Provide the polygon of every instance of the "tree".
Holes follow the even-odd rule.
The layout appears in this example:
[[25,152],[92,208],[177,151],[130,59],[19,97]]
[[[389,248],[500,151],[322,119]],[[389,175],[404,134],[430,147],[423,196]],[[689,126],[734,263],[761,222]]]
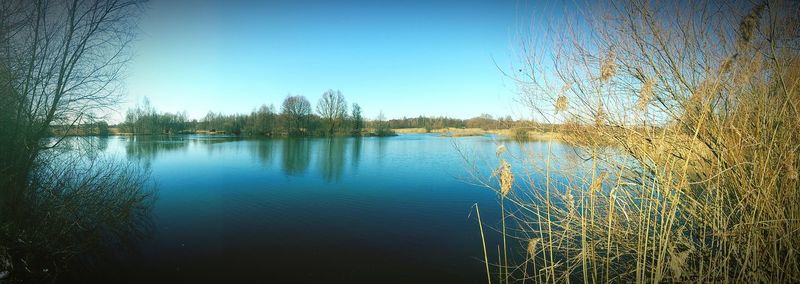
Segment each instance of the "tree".
[[[2,0],[0,4],[0,251],[0,271],[13,282],[24,282],[25,275],[45,273],[28,278],[51,283],[54,272],[45,272],[54,265],[61,272],[75,254],[92,257],[84,252],[101,242],[114,247],[114,254],[147,228],[136,227],[149,212],[146,174],[135,165],[122,162],[107,162],[95,157],[67,151],[52,151],[61,146],[61,142],[69,130],[91,123],[113,107],[120,97],[118,79],[130,57],[129,46],[133,39],[140,0],[93,0],[47,1]],[[53,139],[46,139],[53,126],[63,126],[67,129]]]
[[257,111],[253,111],[252,113],[248,118],[247,124],[245,126],[246,132],[251,135],[256,134],[268,136],[271,136],[273,133],[275,118],[274,106],[270,105],[268,108],[266,105],[262,105]]
[[390,125],[386,119],[385,115],[384,115],[383,111],[380,111],[374,123],[375,125],[375,134],[378,136],[392,136],[396,134],[391,130]]
[[189,125],[186,111],[174,113],[160,113],[152,106],[146,97],[141,104],[137,104],[134,108],[129,109],[126,115],[124,123],[121,125],[126,132],[137,134],[175,134],[184,131]]
[[25,197],[29,176],[41,151],[54,147],[43,143],[42,138],[47,135],[51,125],[66,125],[72,128],[89,120],[93,113],[108,110],[120,98],[117,91],[118,78],[129,59],[128,47],[134,36],[133,27],[139,1],[131,0],[112,1],[96,0],[68,1],[11,1],[0,2],[0,82],[2,88],[0,112],[4,114],[0,127],[0,174],[3,178],[0,185],[6,204],[15,204]]
[[332,137],[336,128],[344,119],[347,113],[347,105],[344,97],[339,90],[335,90],[329,89],[328,91],[324,92],[317,105],[317,112],[320,116],[328,125],[328,134]]
[[480,116],[472,118],[466,121],[465,126],[469,128],[481,128],[487,130],[493,128],[497,128],[498,124],[496,120],[492,116],[488,114],[481,114]]
[[96,132],[92,133],[94,134],[102,136],[107,136],[109,133],[108,125],[106,121],[99,121],[94,124],[94,128],[96,129]]
[[357,103],[353,103],[352,109],[353,131],[355,133],[360,135],[364,123],[363,118],[361,112],[361,108]]
[[285,98],[282,105],[282,114],[285,118],[287,131],[290,135],[295,134],[303,134],[302,130],[306,119],[311,113],[311,106],[308,100],[303,96],[292,96],[290,95]]

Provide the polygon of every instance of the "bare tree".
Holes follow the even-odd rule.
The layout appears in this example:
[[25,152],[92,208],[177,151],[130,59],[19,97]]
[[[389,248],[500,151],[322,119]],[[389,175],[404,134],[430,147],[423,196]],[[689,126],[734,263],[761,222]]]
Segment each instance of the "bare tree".
[[[84,253],[87,248],[80,244],[96,241],[121,241],[135,235],[140,217],[147,215],[153,195],[146,188],[148,173],[139,171],[137,165],[105,160],[76,151],[52,151],[62,143],[64,136],[56,136],[50,132],[54,126],[67,130],[60,135],[66,135],[78,125],[92,122],[106,113],[120,99],[119,80],[130,57],[129,46],[134,37],[135,21],[141,10],[138,0],[80,0],[58,1],[34,0],[0,0],[0,251],[9,251],[12,263],[27,263],[10,272],[12,278],[24,279],[26,274],[37,274],[55,266],[60,270],[74,255]],[[47,276],[31,276],[38,281],[53,281]]]
[[363,119],[361,107],[357,103],[353,103],[352,110],[352,115],[351,113],[353,124],[353,130],[356,135],[360,135],[362,129],[364,125],[364,119]]
[[282,104],[282,113],[285,117],[289,134],[301,134],[304,123],[307,118],[311,113],[311,106],[308,100],[303,96],[290,96],[292,95],[286,97]]
[[246,126],[247,130],[250,134],[258,134],[262,135],[271,136],[273,131],[274,125],[275,113],[273,104],[269,106],[263,105],[257,109],[253,111],[249,117],[249,120]]
[[327,122],[329,129],[329,135],[333,135],[337,125],[341,125],[347,114],[347,104],[344,97],[339,90],[329,90],[324,92],[317,105],[317,112],[323,120]]
[[19,1],[12,0],[0,2],[0,78],[3,89],[1,111],[4,115],[1,127],[0,174],[4,177],[2,188],[7,190],[4,200],[12,202],[22,197],[26,181],[40,151],[57,145],[59,141],[45,145],[42,140],[48,133],[51,125],[65,125],[71,127],[89,120],[112,107],[119,97],[118,80],[130,55],[128,47],[134,37],[133,28],[136,16],[139,12],[139,1],[133,0]]
[[391,126],[389,122],[384,114],[382,110],[381,110],[376,118],[373,122],[374,127],[375,131],[375,135],[380,136],[394,136],[395,134],[393,130],[392,132]]

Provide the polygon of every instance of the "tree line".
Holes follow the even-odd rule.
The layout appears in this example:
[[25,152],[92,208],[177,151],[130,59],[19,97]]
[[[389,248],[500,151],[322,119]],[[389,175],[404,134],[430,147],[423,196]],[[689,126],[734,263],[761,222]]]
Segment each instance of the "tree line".
[[128,133],[143,134],[171,134],[204,132],[254,136],[328,136],[361,135],[367,125],[362,113],[361,107],[356,103],[349,106],[341,91],[332,89],[324,92],[314,108],[306,97],[299,95],[289,95],[283,101],[278,111],[274,105],[262,105],[248,114],[224,114],[209,112],[200,120],[189,120],[184,112],[180,113],[160,113],[153,108],[147,99],[127,112],[124,122],[118,125],[121,131]]
[[498,118],[497,119],[488,114],[481,114],[480,116],[468,119],[461,119],[445,117],[428,117],[422,116],[410,118],[404,117],[400,119],[392,119],[388,121],[391,128],[399,129],[400,128],[423,128],[429,131],[434,129],[451,128],[480,128],[484,130],[489,130],[506,129],[523,126],[525,127],[530,126],[531,122],[523,120],[514,120],[509,116]]
[[306,97],[299,95],[289,95],[283,100],[279,110],[273,105],[262,105],[248,114],[225,114],[209,112],[202,118],[189,120],[185,112],[172,113],[166,112],[159,112],[152,106],[147,98],[140,104],[128,110],[124,122],[116,126],[124,133],[143,134],[221,133],[251,136],[350,136],[371,135],[382,136],[393,135],[391,129],[414,128],[422,128],[428,131],[446,128],[478,128],[486,130],[506,129],[531,126],[531,122],[526,120],[514,120],[509,116],[498,118],[485,114],[469,119],[460,119],[441,116],[437,117],[422,116],[409,118],[387,119],[382,113],[373,120],[363,118],[361,106],[354,102],[349,108],[345,98],[339,90],[328,90],[322,95],[314,109]]

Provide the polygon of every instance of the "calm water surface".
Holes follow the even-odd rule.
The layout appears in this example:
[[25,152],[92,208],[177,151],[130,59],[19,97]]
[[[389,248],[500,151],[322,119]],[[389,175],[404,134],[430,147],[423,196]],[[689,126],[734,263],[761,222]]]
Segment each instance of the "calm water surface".
[[[486,278],[479,229],[471,206],[479,202],[485,227],[498,226],[500,220],[496,195],[490,191],[467,183],[467,167],[456,149],[455,144],[478,157],[485,157],[487,165],[496,166],[495,150],[500,141],[494,137],[446,138],[421,134],[384,138],[247,139],[214,136],[120,137],[102,138],[98,144],[108,154],[137,162],[151,170],[159,194],[151,215],[155,229],[152,235],[141,243],[135,255],[127,257],[122,268],[100,269],[98,273],[116,281],[139,282],[311,282],[412,283],[427,282],[450,283],[484,283]],[[496,250],[493,233],[487,231],[490,251]],[[524,147],[546,147],[544,143],[530,143]],[[490,174],[490,168],[481,166],[483,176]]]

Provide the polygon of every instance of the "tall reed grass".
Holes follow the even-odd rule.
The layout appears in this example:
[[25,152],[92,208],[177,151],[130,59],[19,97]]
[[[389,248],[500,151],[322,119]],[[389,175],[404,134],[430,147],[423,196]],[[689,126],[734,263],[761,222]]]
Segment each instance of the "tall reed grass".
[[[604,4],[582,3],[580,11],[567,11],[563,18],[541,20],[550,29],[521,43],[522,75],[514,77],[523,93],[523,100],[543,121],[559,125],[552,130],[565,133],[563,142],[548,141],[544,155],[531,150],[520,155],[501,154],[496,179],[483,181],[497,190],[505,210],[503,237],[515,240],[500,265],[500,280],[542,282],[714,282],[779,283],[800,281],[800,182],[798,176],[800,141],[800,6],[796,1],[730,2],[703,1],[675,3],[628,0]],[[571,159],[551,152],[554,145],[567,145],[572,151]],[[507,166],[512,159],[523,167]]]

